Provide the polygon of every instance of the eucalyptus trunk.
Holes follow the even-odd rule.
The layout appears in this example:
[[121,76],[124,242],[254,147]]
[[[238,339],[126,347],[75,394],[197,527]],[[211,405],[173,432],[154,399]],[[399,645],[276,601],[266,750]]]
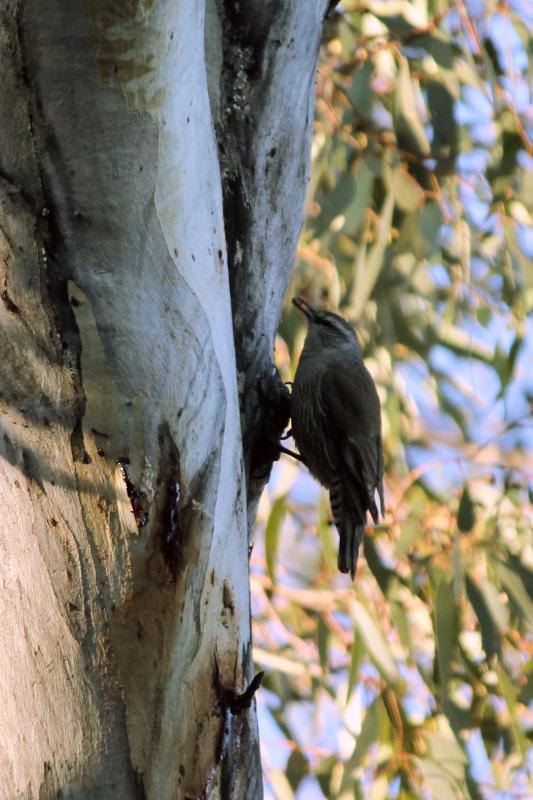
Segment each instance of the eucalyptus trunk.
[[252,678],[248,557],[255,506],[274,454],[268,427],[283,397],[272,361],[273,342],[301,223],[308,168],[315,67],[326,0],[293,0],[224,2],[191,0],[1,0],[0,11],[1,82],[0,87],[0,504],[0,637],[0,791],[2,799],[254,798],[262,795],[255,708],[248,687]]

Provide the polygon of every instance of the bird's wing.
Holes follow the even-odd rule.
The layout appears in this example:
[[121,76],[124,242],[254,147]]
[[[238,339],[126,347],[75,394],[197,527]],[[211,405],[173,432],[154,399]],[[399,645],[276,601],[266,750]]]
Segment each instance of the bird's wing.
[[336,464],[355,507],[364,513],[368,509],[376,523],[378,516],[374,493],[377,488],[383,513],[383,453],[381,437],[381,415],[379,399],[372,378],[362,363],[355,363],[351,370],[347,364],[338,365],[325,371],[320,380],[319,404],[327,433],[325,437],[328,461]]

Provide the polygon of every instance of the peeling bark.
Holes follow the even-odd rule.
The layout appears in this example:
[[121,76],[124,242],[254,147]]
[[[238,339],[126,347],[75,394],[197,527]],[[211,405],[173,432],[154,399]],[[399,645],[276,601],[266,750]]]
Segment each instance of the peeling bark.
[[248,530],[274,451],[257,446],[259,431],[281,426],[283,413],[270,410],[264,386],[277,387],[272,360],[273,341],[301,223],[308,162],[314,71],[325,2],[232,3],[202,2],[84,0],[4,0],[0,8],[0,43],[3,71],[0,89],[0,479],[0,559],[2,638],[0,653],[0,782],[5,798],[148,798],[254,798],[262,795],[255,705],[231,701],[245,695],[252,679],[248,569]]

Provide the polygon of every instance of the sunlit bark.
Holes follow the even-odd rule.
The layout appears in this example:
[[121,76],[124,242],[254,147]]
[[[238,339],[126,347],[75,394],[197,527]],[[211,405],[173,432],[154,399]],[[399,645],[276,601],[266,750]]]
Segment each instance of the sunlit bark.
[[[248,574],[248,530],[268,465],[253,463],[254,432],[263,415],[258,383],[272,375],[272,345],[301,222],[307,173],[313,82],[324,0],[272,3],[210,4],[206,16],[202,2],[30,1],[1,3],[2,82],[0,86],[0,338],[0,489],[1,515],[0,784],[5,798],[112,798],[261,797],[261,784],[255,711],[231,705],[252,679]],[[230,96],[242,97],[229,112]]]

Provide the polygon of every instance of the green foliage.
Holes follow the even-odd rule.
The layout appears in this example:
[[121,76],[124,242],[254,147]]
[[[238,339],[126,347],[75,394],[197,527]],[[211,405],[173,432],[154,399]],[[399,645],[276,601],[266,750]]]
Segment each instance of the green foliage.
[[475,515],[473,503],[467,486],[465,486],[462,493],[457,514],[457,524],[460,531],[464,533],[471,531],[475,523]]
[[[337,533],[330,523],[327,499],[294,464],[282,459],[259,517],[265,534],[264,560],[258,547],[252,557],[255,657],[269,692],[259,695],[263,716],[277,726],[277,742],[263,740],[267,797],[301,797],[350,798],[465,798],[533,796],[531,739],[533,735],[533,492],[526,485],[531,473],[531,356],[533,265],[531,256],[533,148],[521,96],[531,78],[524,55],[532,55],[531,21],[523,4],[469,3],[348,0],[326,28],[319,76],[313,160],[306,221],[290,292],[339,309],[356,327],[382,400],[386,462],[386,513],[379,526],[368,530],[355,584],[336,572]],[[288,306],[280,334],[277,363],[290,381],[304,334],[304,321]],[[270,766],[270,752],[286,752],[286,772]]]

